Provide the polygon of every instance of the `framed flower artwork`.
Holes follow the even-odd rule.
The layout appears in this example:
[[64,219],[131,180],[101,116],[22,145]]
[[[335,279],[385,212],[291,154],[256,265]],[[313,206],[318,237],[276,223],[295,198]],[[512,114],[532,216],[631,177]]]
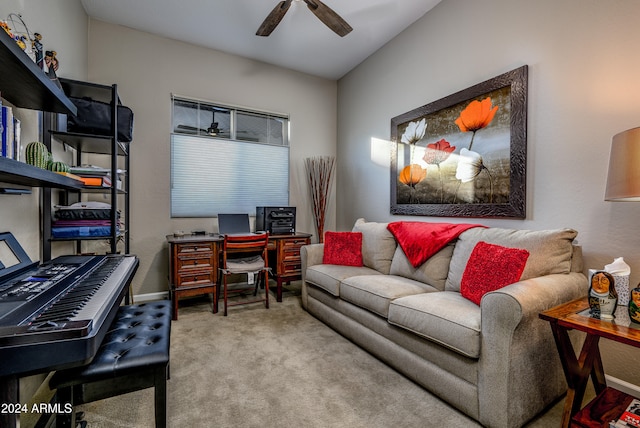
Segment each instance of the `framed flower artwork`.
[[391,119],[391,214],[455,217],[495,217],[526,218],[527,85],[528,69],[526,65]]

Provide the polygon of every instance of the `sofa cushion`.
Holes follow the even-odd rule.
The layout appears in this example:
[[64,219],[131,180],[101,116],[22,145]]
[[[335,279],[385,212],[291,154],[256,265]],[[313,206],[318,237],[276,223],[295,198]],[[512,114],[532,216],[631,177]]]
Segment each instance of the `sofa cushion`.
[[480,241],[507,247],[526,249],[530,254],[520,279],[524,280],[544,275],[569,273],[571,269],[571,261],[573,252],[572,243],[577,234],[576,230],[568,229],[547,230],[539,231],[503,229],[504,228],[473,228],[462,233],[458,238],[450,264],[445,290],[460,291],[460,286],[463,274],[472,251]]
[[340,285],[340,295],[341,299],[348,301],[358,306],[371,311],[387,319],[389,306],[391,301],[397,298],[427,292],[437,292],[438,290],[423,283],[402,277],[390,275],[365,275],[347,278]]
[[462,277],[461,284],[461,295],[479,305],[484,294],[496,290],[513,283],[517,282],[520,278],[529,255],[527,250],[505,247],[491,244],[481,241],[474,247]]
[[337,297],[340,295],[340,282],[347,278],[360,275],[382,275],[381,273],[373,269],[365,267],[360,267],[322,264],[318,265],[309,266],[306,271],[305,281],[323,289],[329,293]]
[[425,293],[398,298],[389,304],[388,322],[397,326],[440,344],[463,355],[473,358],[478,358],[480,353],[481,310],[479,306],[461,296],[459,292],[444,292]]
[[362,233],[362,244],[363,264],[384,274],[388,274],[397,244],[394,237],[387,228],[387,223],[366,222],[364,219],[360,218],[355,223],[352,231]]
[[455,243],[450,243],[443,248],[417,268],[413,267],[401,247],[398,246],[393,258],[390,269],[390,274],[405,277],[431,285],[440,291],[444,290],[447,276],[449,269],[449,265],[454,248]]
[[362,249],[362,233],[356,232],[337,232],[327,231],[324,236],[323,261],[324,264],[330,264],[350,266],[363,266]]

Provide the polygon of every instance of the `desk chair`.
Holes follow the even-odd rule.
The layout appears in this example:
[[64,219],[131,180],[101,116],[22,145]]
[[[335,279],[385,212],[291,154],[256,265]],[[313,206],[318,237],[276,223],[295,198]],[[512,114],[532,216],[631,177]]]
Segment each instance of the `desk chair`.
[[[224,316],[227,316],[227,307],[264,301],[267,309],[269,308],[268,267],[267,247],[268,243],[268,232],[263,233],[249,234],[230,234],[224,235],[222,262],[220,270],[223,280]],[[232,292],[244,292],[249,289],[250,281],[245,287],[229,289],[228,284],[228,275],[243,274],[252,275],[255,280],[256,275],[259,277],[255,281],[255,286],[253,295],[257,296],[259,284],[263,284],[265,291],[264,298],[259,298],[248,300],[244,299],[233,303],[228,303],[228,294]]]

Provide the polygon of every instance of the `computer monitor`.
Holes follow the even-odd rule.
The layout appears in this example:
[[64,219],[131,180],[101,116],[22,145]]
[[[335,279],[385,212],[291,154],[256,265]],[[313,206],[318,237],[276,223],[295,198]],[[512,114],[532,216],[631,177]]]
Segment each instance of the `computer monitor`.
[[249,219],[249,214],[218,214],[218,218],[219,234],[247,234],[251,233]]

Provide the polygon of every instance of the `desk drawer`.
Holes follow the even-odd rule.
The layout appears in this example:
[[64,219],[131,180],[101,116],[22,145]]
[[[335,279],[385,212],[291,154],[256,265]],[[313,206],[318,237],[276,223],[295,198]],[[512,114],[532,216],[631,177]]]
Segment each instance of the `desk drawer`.
[[298,239],[297,238],[295,239],[290,239],[282,240],[282,246],[284,251],[299,251],[300,247],[308,244],[310,239],[306,238],[302,238]]
[[204,252],[208,252],[213,253],[214,249],[214,244],[209,242],[196,242],[194,243],[184,243],[176,245],[176,251],[178,256],[185,255],[199,254]]
[[187,253],[179,254],[177,260],[177,268],[179,273],[190,270],[195,269],[213,269],[213,252],[204,252],[200,254],[196,253],[191,254]]
[[210,269],[209,271],[203,270],[203,271],[183,273],[179,273],[177,280],[176,287],[187,287],[201,285],[210,284],[214,283],[214,274]]
[[296,250],[288,251],[283,251],[282,256],[282,260],[283,262],[294,261],[300,261],[301,259],[300,255],[300,251],[301,250],[297,249]]
[[298,259],[298,261],[285,262],[280,266],[282,267],[281,272],[278,272],[279,275],[288,275],[286,276],[293,275],[297,275],[301,274],[301,263]]
[[290,240],[283,240],[281,248],[281,256],[283,261],[288,260],[300,260],[300,248],[308,243],[308,239],[292,239]]

